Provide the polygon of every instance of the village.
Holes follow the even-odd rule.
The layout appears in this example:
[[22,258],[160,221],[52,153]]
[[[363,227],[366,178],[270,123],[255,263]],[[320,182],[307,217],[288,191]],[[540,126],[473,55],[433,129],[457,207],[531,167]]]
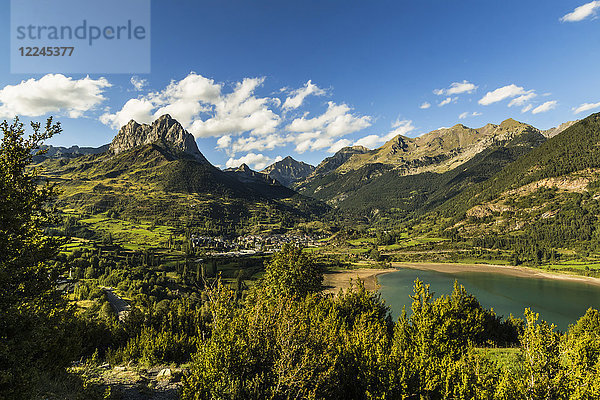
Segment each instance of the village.
[[230,239],[223,237],[216,237],[196,235],[192,235],[190,239],[192,246],[212,250],[208,254],[212,256],[231,257],[261,254],[267,254],[278,251],[286,244],[292,244],[303,247],[318,247],[323,245],[326,236],[312,236],[304,234],[277,234],[273,235],[248,235]]

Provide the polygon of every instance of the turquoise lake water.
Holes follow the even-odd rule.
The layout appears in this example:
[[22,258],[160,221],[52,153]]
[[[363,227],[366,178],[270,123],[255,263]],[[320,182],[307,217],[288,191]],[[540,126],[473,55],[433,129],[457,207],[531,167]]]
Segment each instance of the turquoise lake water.
[[468,292],[476,296],[480,303],[487,308],[493,308],[497,314],[507,316],[511,313],[516,316],[523,318],[524,309],[528,307],[540,314],[540,318],[557,325],[560,330],[566,330],[569,324],[575,323],[589,307],[600,309],[600,287],[581,282],[542,278],[518,277],[490,272],[471,272],[449,273],[411,269],[406,268],[378,276],[382,297],[391,308],[393,316],[397,319],[404,305],[409,316],[413,283],[417,278],[430,285],[430,289],[437,296],[451,293],[455,279],[466,288]]

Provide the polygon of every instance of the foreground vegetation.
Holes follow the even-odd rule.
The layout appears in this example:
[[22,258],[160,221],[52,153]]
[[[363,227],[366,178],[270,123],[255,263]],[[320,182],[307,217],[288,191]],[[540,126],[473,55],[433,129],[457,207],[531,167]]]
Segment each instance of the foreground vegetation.
[[[392,322],[387,308],[376,293],[367,291],[360,284],[333,297],[306,290],[305,279],[313,280],[310,276],[292,274],[297,280],[285,280],[285,287],[297,290],[275,291],[268,277],[244,300],[237,300],[230,289],[219,284],[210,290],[211,332],[209,338],[200,344],[184,384],[182,395],[184,399],[236,398],[339,398],[508,399],[573,399],[596,398],[600,389],[598,377],[600,362],[600,313],[592,309],[563,336],[527,309],[525,321],[512,318],[504,321],[485,309],[458,284],[451,295],[434,299],[426,284],[415,282],[411,316],[403,314],[396,323]],[[277,261],[293,271],[302,259],[291,251],[279,255]],[[482,346],[493,347],[519,345],[518,349],[481,351]],[[267,276],[282,269],[274,261],[267,270]]]

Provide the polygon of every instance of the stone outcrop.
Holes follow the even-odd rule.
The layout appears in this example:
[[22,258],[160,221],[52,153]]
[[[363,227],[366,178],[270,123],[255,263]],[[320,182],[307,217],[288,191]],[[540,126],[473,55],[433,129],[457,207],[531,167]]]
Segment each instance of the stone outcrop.
[[198,148],[194,136],[185,130],[180,123],[167,114],[156,119],[152,124],[140,124],[133,120],[130,121],[120,129],[110,145],[109,151],[116,155],[135,147],[154,143],[163,144],[170,148],[184,153],[195,158],[198,162],[209,163]]

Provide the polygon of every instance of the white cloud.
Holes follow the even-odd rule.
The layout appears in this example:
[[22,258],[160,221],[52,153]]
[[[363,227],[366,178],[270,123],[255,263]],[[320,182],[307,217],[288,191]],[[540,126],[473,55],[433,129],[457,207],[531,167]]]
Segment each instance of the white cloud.
[[441,107],[457,100],[457,98],[448,97],[442,101],[437,105],[440,107]]
[[600,107],[600,102],[596,103],[584,103],[579,106],[580,107],[574,108],[573,107],[574,114],[576,114],[594,109]]
[[405,136],[412,131],[416,129],[414,125],[412,120],[401,120],[397,119],[397,120],[393,122],[391,126],[392,130],[384,136],[382,137],[382,141],[387,141],[399,135]]
[[142,79],[137,76],[132,76],[130,80],[131,83],[136,91],[140,91],[145,87],[149,84],[148,83],[146,79]]
[[138,122],[149,123],[164,114],[169,114],[189,129],[192,122],[199,117],[199,113],[211,110],[211,105],[217,102],[221,96],[221,86],[211,80],[191,72],[188,76],[179,81],[171,81],[167,87],[159,92],[153,92],[136,99],[131,99],[126,102],[122,109],[112,114],[107,112],[100,117],[100,121],[118,130],[125,123],[132,119]]
[[480,99],[478,103],[482,105],[489,105],[506,99],[528,94],[529,92],[525,91],[523,87],[516,86],[515,84],[511,84],[497,89],[493,91],[487,93],[484,97]]
[[528,105],[522,108],[521,112],[524,113],[525,113],[531,110],[534,107],[530,104],[528,104]]
[[[350,134],[371,126],[371,117],[357,114],[346,104],[327,103],[327,109],[313,118],[307,113],[296,118],[286,117],[285,111],[300,108],[304,103],[306,96],[326,94],[324,90],[319,88],[309,80],[302,88],[292,91],[284,104],[276,97],[261,97],[255,93],[263,84],[265,78],[246,78],[230,87],[192,72],[182,80],[172,82],[162,90],[153,92],[128,100],[121,109],[113,112],[108,111],[100,116],[100,122],[118,129],[132,119],[142,123],[150,123],[160,116],[167,113],[177,120],[197,138],[204,137],[217,137],[216,149],[224,150],[234,161],[237,153],[260,154],[277,147],[294,144],[298,152],[327,149],[332,151],[341,146],[350,145],[352,141],[343,137]],[[290,92],[286,87],[282,92]]]
[[592,1],[576,8],[572,12],[567,14],[560,18],[560,21],[565,22],[576,22],[581,21],[590,17],[596,15],[596,10],[600,8],[600,1]]
[[425,102],[423,103],[418,107],[421,109],[427,109],[431,107],[431,104],[429,102]]
[[276,98],[273,98],[269,99],[272,104],[277,108],[279,108],[280,107],[282,103],[280,99],[275,97]]
[[234,168],[238,167],[243,164],[250,166],[253,170],[262,170],[267,166],[275,162],[282,160],[282,156],[279,156],[274,159],[271,158],[262,154],[249,153],[244,156],[236,159],[232,158],[229,158],[226,163],[226,168]]
[[258,137],[254,136],[244,137],[240,137],[233,142],[229,148],[221,147],[219,148],[225,149],[228,154],[232,156],[239,152],[272,150],[277,147],[286,145],[291,140],[278,134],[270,134],[270,135]]
[[295,135],[294,141],[298,152],[303,152],[309,150],[317,150],[333,146],[334,142],[333,138],[344,136],[371,126],[371,117],[354,115],[351,108],[345,104],[337,104],[333,102],[328,102],[328,108],[322,115],[312,118],[307,118],[307,114],[299,118],[294,119],[286,128]]
[[214,115],[206,120],[196,119],[191,126],[189,131],[198,137],[220,136],[226,134],[238,134],[249,132],[254,135],[265,135],[275,132],[281,120],[279,115],[275,114],[269,107],[270,98],[261,98],[254,96],[254,92],[258,86],[262,85],[264,79],[252,78],[245,78],[242,82],[238,83],[232,93],[222,97],[216,102]]
[[320,150],[333,147],[334,145],[334,139],[330,137],[321,136],[317,134],[315,135],[305,134],[301,134],[294,139],[296,145],[295,150],[299,153],[303,153],[307,151],[311,151]]
[[293,120],[288,129],[293,132],[321,132],[328,136],[342,136],[370,126],[370,116],[356,116],[351,113],[351,108],[345,104],[337,104],[333,102],[328,102],[328,108],[325,113],[317,117],[308,119],[304,116]]
[[470,116],[473,117],[479,116],[483,114],[476,112],[468,113],[470,112],[464,112],[459,115],[459,119],[465,119]]
[[[148,98],[158,107],[154,112],[154,119],[164,114],[169,114],[187,128],[190,129],[193,123],[200,120],[199,114],[212,111],[214,107],[222,98],[222,86],[212,80],[192,72],[181,81],[171,81],[169,85],[162,91],[158,93],[149,93]],[[197,137],[203,136],[201,135],[194,135]]]
[[464,93],[471,93],[476,90],[478,86],[465,80],[462,82],[453,82],[448,89],[438,89],[434,90],[434,94],[439,95],[448,95],[446,96],[456,95]]
[[326,94],[326,91],[313,84],[310,79],[302,88],[295,90],[291,92],[291,96],[287,97],[282,107],[285,110],[295,109],[299,108],[302,104],[305,98],[310,95],[321,96]]
[[275,131],[280,122],[280,117],[269,108],[274,99],[255,97],[254,92],[263,82],[264,78],[247,78],[236,84],[230,93],[223,93],[223,85],[193,72],[180,81],[172,81],[163,91],[150,93],[137,99],[130,99],[122,109],[114,113],[105,113],[99,120],[117,129],[131,119],[135,119],[139,122],[150,122],[162,115],[167,113],[177,120],[196,137],[218,137],[226,135],[237,135],[247,132],[256,135],[262,135],[271,133]]
[[217,144],[216,148],[221,149],[227,149],[231,146],[232,142],[232,138],[230,135],[226,135],[221,137],[217,140]]
[[0,117],[11,118],[15,116],[23,116],[34,117],[52,113],[64,113],[72,118],[79,118],[86,112],[93,109],[106,99],[103,95],[104,88],[112,86],[105,78],[93,79],[87,77],[78,80],[59,74],[47,74],[38,80],[33,78],[15,85],[8,85],[0,90]]
[[536,114],[546,112],[556,108],[557,104],[557,101],[548,101],[537,107],[532,110],[532,114]]
[[377,147],[378,144],[382,142],[382,138],[378,135],[373,134],[364,137],[358,140],[354,143],[354,145],[359,146],[363,146],[371,149]]
[[124,125],[132,119],[139,123],[150,123],[155,119],[152,115],[152,110],[154,109],[154,105],[151,101],[144,99],[130,99],[125,104],[121,110],[113,114],[106,113],[100,116],[99,119],[103,124],[111,126],[116,129],[117,129]]
[[538,95],[532,90],[531,90],[527,92],[527,93],[520,96],[512,99],[509,103],[508,105],[509,107],[516,106],[520,107],[524,105],[530,100],[536,97]]

